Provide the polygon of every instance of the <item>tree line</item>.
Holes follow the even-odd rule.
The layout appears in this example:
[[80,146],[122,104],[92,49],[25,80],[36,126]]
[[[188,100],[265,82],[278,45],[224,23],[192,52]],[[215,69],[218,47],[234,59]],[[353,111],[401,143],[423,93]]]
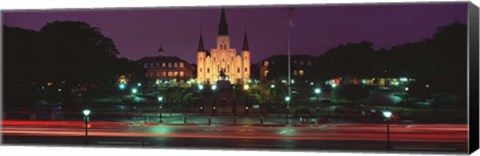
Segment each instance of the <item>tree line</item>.
[[112,89],[113,84],[117,82],[118,76],[124,74],[143,75],[142,68],[138,66],[132,61],[125,58],[117,58],[119,53],[112,39],[102,34],[99,28],[93,27],[84,22],[74,21],[56,21],[47,24],[38,31],[29,30],[20,28],[3,25],[4,43],[4,74],[5,94],[7,99],[25,98],[33,94],[34,88],[35,84],[46,84],[49,82],[62,83],[67,89],[72,88],[80,84],[90,84],[104,90]]

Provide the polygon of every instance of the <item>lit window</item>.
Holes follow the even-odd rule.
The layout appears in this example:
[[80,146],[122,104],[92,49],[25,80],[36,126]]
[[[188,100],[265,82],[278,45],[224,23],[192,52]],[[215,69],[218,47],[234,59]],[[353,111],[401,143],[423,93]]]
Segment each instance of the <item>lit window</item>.
[[297,71],[295,69],[293,72],[293,75],[297,76],[295,75],[297,75]]
[[172,72],[168,72],[168,77],[174,76],[173,75],[173,73]]
[[182,71],[180,71],[180,77],[183,77],[184,76],[184,72]]
[[299,70],[299,75],[302,76],[304,75],[304,71],[303,70]]
[[172,63],[168,63],[168,68],[171,68],[172,67]]
[[178,72],[176,70],[174,73],[175,78],[177,75],[178,77]]
[[166,77],[166,72],[162,72],[162,77]]
[[184,63],[182,61],[180,64],[180,68],[184,68]]
[[265,61],[264,64],[264,66],[268,66],[268,61]]
[[265,78],[266,77],[269,71],[267,69],[264,73]]
[[175,62],[174,64],[174,68],[178,68],[178,63]]
[[162,63],[162,67],[165,68],[166,66],[166,64],[164,63]]

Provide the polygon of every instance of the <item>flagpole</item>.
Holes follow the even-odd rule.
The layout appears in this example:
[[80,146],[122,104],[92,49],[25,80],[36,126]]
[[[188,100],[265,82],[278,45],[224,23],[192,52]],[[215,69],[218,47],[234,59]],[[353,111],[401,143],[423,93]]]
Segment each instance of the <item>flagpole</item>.
[[289,124],[289,119],[290,99],[293,99],[291,95],[291,82],[292,84],[291,77],[291,42],[290,35],[291,37],[290,31],[292,24],[292,18],[293,10],[290,6],[288,14],[288,30],[287,30],[288,35],[287,39],[288,37],[288,83],[287,81],[288,89],[288,94],[289,100],[287,100],[287,124]]

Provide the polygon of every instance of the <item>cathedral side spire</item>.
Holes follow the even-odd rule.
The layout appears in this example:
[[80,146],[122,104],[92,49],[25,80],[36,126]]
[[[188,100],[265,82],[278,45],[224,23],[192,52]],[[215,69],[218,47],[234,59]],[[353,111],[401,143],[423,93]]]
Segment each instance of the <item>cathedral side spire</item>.
[[228,26],[225,13],[225,9],[223,7],[222,9],[220,19],[220,24],[219,22],[218,29],[219,27],[218,35],[228,35]]
[[201,33],[200,36],[199,40],[198,49],[199,53],[200,51],[205,52],[206,51],[204,47],[203,38]]
[[242,50],[245,51],[249,51],[248,39],[247,34],[245,31],[243,45]]

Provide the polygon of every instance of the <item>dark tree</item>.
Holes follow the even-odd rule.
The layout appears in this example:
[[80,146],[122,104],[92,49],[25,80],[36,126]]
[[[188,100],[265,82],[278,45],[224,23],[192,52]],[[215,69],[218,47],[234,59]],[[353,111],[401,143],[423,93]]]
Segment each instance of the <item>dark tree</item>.
[[371,42],[365,41],[357,43],[349,43],[345,45],[340,45],[337,47],[329,49],[323,56],[318,57],[317,63],[315,65],[318,70],[323,72],[318,72],[317,79],[324,80],[333,78],[338,77],[348,76],[348,75],[352,76],[365,77],[370,75],[370,69],[373,63],[377,58],[373,49]]
[[338,89],[336,94],[337,98],[345,99],[350,101],[353,103],[366,98],[369,96],[369,92],[364,88],[360,85],[356,85],[350,84],[352,85],[346,85],[339,88]]
[[114,70],[116,55],[118,51],[110,38],[103,35],[98,28],[92,27],[88,24],[83,22],[63,21],[55,21],[57,22],[49,23],[42,28],[41,32],[45,41],[43,52],[47,57],[45,58],[45,63],[49,65],[48,72],[55,80],[65,80],[70,83],[83,83],[87,82],[104,83],[108,83],[115,75]]

